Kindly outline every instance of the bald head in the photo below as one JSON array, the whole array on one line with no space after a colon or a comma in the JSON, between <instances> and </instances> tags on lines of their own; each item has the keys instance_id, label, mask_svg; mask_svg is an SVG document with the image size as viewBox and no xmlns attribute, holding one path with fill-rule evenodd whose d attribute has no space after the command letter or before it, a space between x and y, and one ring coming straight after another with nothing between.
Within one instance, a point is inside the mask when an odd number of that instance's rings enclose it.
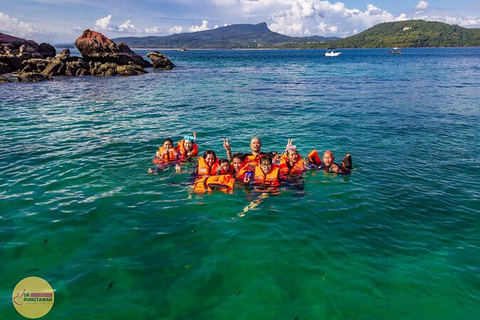
<instances>
[{"instance_id":1,"label":"bald head","mask_svg":"<svg viewBox=\"0 0 480 320\"><path fill-rule=\"evenodd\" d=\"M261 145L261 143L260 139L257 137L255 137L251 139L250 145L251 151L252 149L252 154L256 155L260 153L262 143Z\"/></svg>"},{"instance_id":2,"label":"bald head","mask_svg":"<svg viewBox=\"0 0 480 320\"><path fill-rule=\"evenodd\" d=\"M324 152L322 159L324 165L328 167L332 165L334 162L335 158L332 151L328 150Z\"/></svg>"}]
</instances>

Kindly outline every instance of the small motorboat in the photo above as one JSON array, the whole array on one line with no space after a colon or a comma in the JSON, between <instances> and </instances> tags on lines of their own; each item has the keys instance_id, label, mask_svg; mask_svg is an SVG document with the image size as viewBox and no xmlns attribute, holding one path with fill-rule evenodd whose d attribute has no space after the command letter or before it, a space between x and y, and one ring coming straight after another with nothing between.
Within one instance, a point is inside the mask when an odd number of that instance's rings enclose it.
<instances>
[{"instance_id":1,"label":"small motorboat","mask_svg":"<svg viewBox=\"0 0 480 320\"><path fill-rule=\"evenodd\" d=\"M332 57L339 56L343 53L335 50L337 49L330 48L332 49L329 49L322 55Z\"/></svg>"},{"instance_id":2,"label":"small motorboat","mask_svg":"<svg viewBox=\"0 0 480 320\"><path fill-rule=\"evenodd\" d=\"M390 54L401 54L402 52L401 48L397 47L393 47L395 48L390 49Z\"/></svg>"}]
</instances>

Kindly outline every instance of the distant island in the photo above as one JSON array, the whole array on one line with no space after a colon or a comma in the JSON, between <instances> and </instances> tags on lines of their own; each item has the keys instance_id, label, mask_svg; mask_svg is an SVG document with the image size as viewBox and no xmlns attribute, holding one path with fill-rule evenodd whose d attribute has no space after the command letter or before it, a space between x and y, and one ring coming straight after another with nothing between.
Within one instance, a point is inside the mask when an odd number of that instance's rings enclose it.
<instances>
[{"instance_id":1,"label":"distant island","mask_svg":"<svg viewBox=\"0 0 480 320\"><path fill-rule=\"evenodd\" d=\"M313 36L309 37L292 37L273 32L269 30L266 23L262 23L254 25L248 24L241 24L222 27L211 30L189 33L184 33L165 36L133 37L126 37L111 39L117 42L124 42L132 48L157 48L220 49L251 49L255 48L288 49L316 49L333 47L342 48L368 48L391 47L447 47L480 46L480 28L465 28L440 22L417 20L404 21L381 23L356 35L345 38Z\"/></svg>"}]
</instances>

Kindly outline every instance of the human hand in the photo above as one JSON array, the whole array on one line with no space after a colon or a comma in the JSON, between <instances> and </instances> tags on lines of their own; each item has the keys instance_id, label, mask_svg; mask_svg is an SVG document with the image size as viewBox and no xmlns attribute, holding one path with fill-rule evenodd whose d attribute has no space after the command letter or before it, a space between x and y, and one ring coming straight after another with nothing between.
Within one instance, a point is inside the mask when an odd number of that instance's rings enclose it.
<instances>
[{"instance_id":1,"label":"human hand","mask_svg":"<svg viewBox=\"0 0 480 320\"><path fill-rule=\"evenodd\" d=\"M228 152L231 149L228 138L223 138L223 146Z\"/></svg>"},{"instance_id":2,"label":"human hand","mask_svg":"<svg viewBox=\"0 0 480 320\"><path fill-rule=\"evenodd\" d=\"M330 170L329 171L334 173L338 173L342 171L341 170L339 166L335 164L333 164L330 166Z\"/></svg>"},{"instance_id":3,"label":"human hand","mask_svg":"<svg viewBox=\"0 0 480 320\"><path fill-rule=\"evenodd\" d=\"M285 150L286 152L288 148L293 145L293 139L288 139L287 144Z\"/></svg>"}]
</instances>

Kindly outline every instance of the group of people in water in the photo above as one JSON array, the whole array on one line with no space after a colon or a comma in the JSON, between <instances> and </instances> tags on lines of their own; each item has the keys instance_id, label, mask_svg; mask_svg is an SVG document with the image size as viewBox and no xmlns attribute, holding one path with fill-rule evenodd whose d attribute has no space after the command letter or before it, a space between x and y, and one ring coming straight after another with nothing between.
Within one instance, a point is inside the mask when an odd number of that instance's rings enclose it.
<instances>
[{"instance_id":1,"label":"group of people in water","mask_svg":"<svg viewBox=\"0 0 480 320\"><path fill-rule=\"evenodd\" d=\"M352 159L348 153L342 160L342 164L335 163L335 158L331 150L324 151L321 159L316 150L312 150L305 159L299 155L297 148L293 143L293 139L289 139L283 153L271 152L261 152L262 143L258 137L252 138L250 142L251 153L233 153L228 138L223 138L223 146L228 157L219 159L213 150L206 150L202 156L198 157L198 146L196 142L196 132L191 136L186 136L178 142L176 148L170 138L165 139L157 151L153 160L154 167L149 169L148 173L154 173L174 165L176 171L181 172L181 163L194 162L193 176L195 177L192 187L195 192L200 193L210 192L214 190L228 191L233 190L235 182L266 187L278 187L282 181L287 181L301 177L303 172L307 170L322 170L333 173L344 174L350 173L352 168Z\"/></svg>"}]
</instances>

